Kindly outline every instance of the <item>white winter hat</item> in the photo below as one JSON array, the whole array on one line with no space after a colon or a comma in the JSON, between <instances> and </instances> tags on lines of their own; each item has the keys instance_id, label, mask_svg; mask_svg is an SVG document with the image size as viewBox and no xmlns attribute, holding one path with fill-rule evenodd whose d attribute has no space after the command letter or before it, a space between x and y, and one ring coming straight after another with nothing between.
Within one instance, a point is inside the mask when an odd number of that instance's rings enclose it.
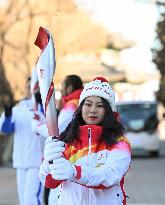
<instances>
[{"instance_id":1,"label":"white winter hat","mask_svg":"<svg viewBox=\"0 0 165 205\"><path fill-rule=\"evenodd\" d=\"M102 77L96 77L93 81L89 82L84 85L84 89L82 91L80 95L79 102L79 104L86 98L90 96L98 96L103 98L107 100L109 103L111 107L112 111L115 111L115 94L110 85L106 79Z\"/></svg>"}]
</instances>

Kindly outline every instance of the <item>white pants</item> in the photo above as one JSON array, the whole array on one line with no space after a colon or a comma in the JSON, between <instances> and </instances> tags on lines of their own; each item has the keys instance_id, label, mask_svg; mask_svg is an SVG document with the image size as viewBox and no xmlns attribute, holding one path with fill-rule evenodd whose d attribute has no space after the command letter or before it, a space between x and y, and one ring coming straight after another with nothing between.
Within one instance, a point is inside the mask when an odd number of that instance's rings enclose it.
<instances>
[{"instance_id":1,"label":"white pants","mask_svg":"<svg viewBox=\"0 0 165 205\"><path fill-rule=\"evenodd\" d=\"M43 196L43 188L39 179L38 172L39 174L39 168L33 168L23 169L17 168L17 186L18 194L20 205L41 205L43 200L42 198Z\"/></svg>"}]
</instances>

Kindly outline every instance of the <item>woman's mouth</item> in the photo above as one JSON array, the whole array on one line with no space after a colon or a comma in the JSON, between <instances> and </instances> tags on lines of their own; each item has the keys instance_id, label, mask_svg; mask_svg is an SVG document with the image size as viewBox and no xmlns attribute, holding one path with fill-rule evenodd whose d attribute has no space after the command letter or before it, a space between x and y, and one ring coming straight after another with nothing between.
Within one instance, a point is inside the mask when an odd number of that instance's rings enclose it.
<instances>
[{"instance_id":1,"label":"woman's mouth","mask_svg":"<svg viewBox=\"0 0 165 205\"><path fill-rule=\"evenodd\" d=\"M88 118L91 120L96 120L97 118L98 117L92 116Z\"/></svg>"}]
</instances>

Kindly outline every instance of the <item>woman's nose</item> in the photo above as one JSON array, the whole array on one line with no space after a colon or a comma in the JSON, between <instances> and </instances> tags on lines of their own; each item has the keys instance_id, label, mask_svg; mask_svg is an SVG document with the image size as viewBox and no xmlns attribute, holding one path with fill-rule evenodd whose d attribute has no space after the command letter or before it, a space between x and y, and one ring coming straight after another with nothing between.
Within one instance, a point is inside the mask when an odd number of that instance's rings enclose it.
<instances>
[{"instance_id":1,"label":"woman's nose","mask_svg":"<svg viewBox=\"0 0 165 205\"><path fill-rule=\"evenodd\" d=\"M96 111L96 107L95 106L91 106L90 112L93 113L97 112Z\"/></svg>"}]
</instances>

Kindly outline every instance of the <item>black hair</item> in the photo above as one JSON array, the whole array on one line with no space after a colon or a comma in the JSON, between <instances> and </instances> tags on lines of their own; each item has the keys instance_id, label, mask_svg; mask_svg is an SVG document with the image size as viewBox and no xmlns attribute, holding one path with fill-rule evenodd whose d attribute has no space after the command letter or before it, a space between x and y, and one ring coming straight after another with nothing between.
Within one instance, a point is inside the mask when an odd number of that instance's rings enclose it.
<instances>
[{"instance_id":1,"label":"black hair","mask_svg":"<svg viewBox=\"0 0 165 205\"><path fill-rule=\"evenodd\" d=\"M103 127L102 131L102 135L101 140L105 141L106 144L111 145L116 144L119 136L123 135L124 128L120 122L116 119L114 114L110 106L108 101L103 98L101 98L103 102L106 112L103 122L99 125ZM85 123L82 117L82 107L85 101L85 98L81 103L78 108L75 112L72 120L67 127L64 132L61 133L60 138L63 141L67 143L71 143L75 140L79 140L79 126L84 125L85 125Z\"/></svg>"},{"instance_id":2,"label":"black hair","mask_svg":"<svg viewBox=\"0 0 165 205\"><path fill-rule=\"evenodd\" d=\"M73 89L74 92L75 90L83 88L83 83L80 77L76 75L68 75L67 77L66 75L65 82L65 86L67 87L71 85L72 85Z\"/></svg>"}]
</instances>

